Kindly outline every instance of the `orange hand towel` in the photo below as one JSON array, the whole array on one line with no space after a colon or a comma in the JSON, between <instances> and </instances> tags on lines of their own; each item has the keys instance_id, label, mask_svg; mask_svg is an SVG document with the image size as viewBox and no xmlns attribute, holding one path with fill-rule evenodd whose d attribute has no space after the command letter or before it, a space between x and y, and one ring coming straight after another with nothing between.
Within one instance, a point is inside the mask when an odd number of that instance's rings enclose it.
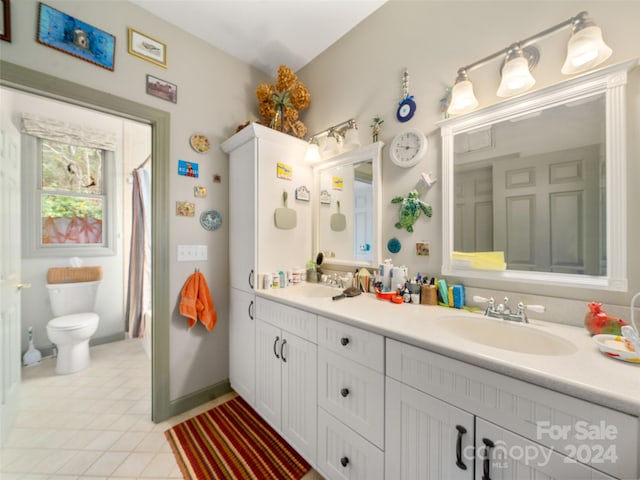
<instances>
[{"instance_id":1,"label":"orange hand towel","mask_svg":"<svg viewBox=\"0 0 640 480\"><path fill-rule=\"evenodd\" d=\"M182 315L188 317L188 325L191 329L199 319L210 332L213 329L217 320L217 315L209 289L204 276L201 272L194 272L187 280L182 290L181 299L179 310Z\"/></svg>"}]
</instances>

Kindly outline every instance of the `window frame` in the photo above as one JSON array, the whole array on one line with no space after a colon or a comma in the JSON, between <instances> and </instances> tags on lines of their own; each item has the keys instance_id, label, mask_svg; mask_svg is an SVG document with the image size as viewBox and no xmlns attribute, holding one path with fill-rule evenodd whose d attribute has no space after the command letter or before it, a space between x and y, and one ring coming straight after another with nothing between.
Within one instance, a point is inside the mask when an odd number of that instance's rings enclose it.
<instances>
[{"instance_id":1,"label":"window frame","mask_svg":"<svg viewBox=\"0 0 640 480\"><path fill-rule=\"evenodd\" d=\"M115 188L115 155L113 151L103 149L103 193L102 244L42 244L42 195L46 193L57 194L65 194L57 192L46 192L42 189L41 154L43 140L23 133L22 138L22 191L23 219L22 224L23 246L23 257L70 257L111 256L116 255L115 228L116 193Z\"/></svg>"}]
</instances>

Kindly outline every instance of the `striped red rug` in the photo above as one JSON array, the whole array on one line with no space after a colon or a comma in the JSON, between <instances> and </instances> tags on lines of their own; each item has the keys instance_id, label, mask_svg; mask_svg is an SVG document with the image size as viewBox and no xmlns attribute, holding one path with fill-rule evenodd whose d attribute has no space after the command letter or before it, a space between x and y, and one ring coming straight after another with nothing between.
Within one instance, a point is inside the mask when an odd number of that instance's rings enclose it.
<instances>
[{"instance_id":1,"label":"striped red rug","mask_svg":"<svg viewBox=\"0 0 640 480\"><path fill-rule=\"evenodd\" d=\"M232 399L173 427L165 432L185 479L192 480L227 480L231 479L264 480L300 480L310 469L310 465L296 452L240 397L236 396Z\"/></svg>"}]
</instances>

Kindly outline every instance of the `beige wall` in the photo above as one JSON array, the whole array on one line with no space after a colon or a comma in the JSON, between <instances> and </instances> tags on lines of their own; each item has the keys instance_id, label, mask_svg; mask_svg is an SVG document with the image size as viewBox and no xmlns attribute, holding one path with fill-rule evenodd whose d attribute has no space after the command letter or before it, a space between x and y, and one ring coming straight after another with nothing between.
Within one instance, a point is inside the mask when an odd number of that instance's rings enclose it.
<instances>
[{"instance_id":1,"label":"beige wall","mask_svg":"<svg viewBox=\"0 0 640 480\"><path fill-rule=\"evenodd\" d=\"M203 244L208 246L208 261L198 265L207 278L218 314L217 328L210 333L199 326L190 331L176 309L170 313L170 351L157 353L170 356L170 398L174 400L222 381L228 377L228 259L228 231L225 225L228 209L228 159L218 145L233 133L237 125L253 117L250 112L255 110L254 87L267 78L262 73L157 18L129 2L110 0L76 1L46 1L49 5L116 36L115 73L36 43L37 2L33 0L12 1L12 43L0 42L0 57L4 60L170 112L171 116L170 205L174 206L177 199L195 201L197 217L193 218L175 217L172 212L167 219L170 249L165 253L171 274L170 285L171 305L177 305L184 282L194 270L194 263L176 263L176 248L178 244ZM127 26L167 43L168 68L162 68L127 53ZM145 94L145 74L150 74L178 85L178 103L174 104ZM207 199L193 199L194 181L177 175L177 159L191 160L199 163L201 177L197 183L208 187ZM222 213L223 227L216 232L207 232L199 226L198 215L205 208L215 208ZM205 133L213 145L209 153L197 154L191 150L188 139L192 133ZM211 177L215 174L221 175L222 183L214 184ZM25 279L34 283L45 279ZM154 171L154 176L166 173Z\"/></svg>"},{"instance_id":2,"label":"beige wall","mask_svg":"<svg viewBox=\"0 0 640 480\"><path fill-rule=\"evenodd\" d=\"M447 86L453 85L457 69L587 10L603 30L605 39L615 52L605 65L615 64L640 55L640 31L636 22L640 15L640 2L604 1L599 2L459 1L417 1L391 0L298 73L312 94L312 103L304 119L314 132L352 117L358 121L362 138L371 141L369 126L373 117L380 114L385 121L380 139L388 146L393 137L405 127L419 128L428 134L429 149L425 158L413 168L403 170L390 162L387 147L383 151L383 233L383 258L392 258L395 264L407 264L411 273L439 274L441 263L442 209L440 182L421 198L433 205L433 218L418 218L412 234L394 228L398 213L397 205L391 205L390 200L394 195L404 195L418 184L419 173L432 171L437 178L441 177L440 133L435 123L443 118L438 106ZM629 253L628 260L630 293L640 290L640 257L635 246L640 235L636 205L640 205L640 161L640 140L636 134L640 125L639 74L631 77L628 92L629 131L628 158ZM493 289L497 292L514 291L513 301L531 292L553 297L603 301L608 304L628 305L631 295L569 288L555 289L523 285L475 283ZM541 60L533 73L537 81L536 88L552 85L567 78L560 73L569 34L568 29L540 41ZM470 73L481 107L500 101L495 94L499 81L499 60ZM402 93L402 76L405 66L410 72L409 90L417 102L417 111L412 120L403 124L395 120L395 112ZM417 241L431 241L431 257L418 257L414 254ZM402 249L396 256L386 251L386 242L395 235L402 243ZM527 303L562 304L557 299L525 299ZM572 316L579 321L586 307L581 300ZM558 320L565 313L560 307L547 316Z\"/></svg>"}]
</instances>

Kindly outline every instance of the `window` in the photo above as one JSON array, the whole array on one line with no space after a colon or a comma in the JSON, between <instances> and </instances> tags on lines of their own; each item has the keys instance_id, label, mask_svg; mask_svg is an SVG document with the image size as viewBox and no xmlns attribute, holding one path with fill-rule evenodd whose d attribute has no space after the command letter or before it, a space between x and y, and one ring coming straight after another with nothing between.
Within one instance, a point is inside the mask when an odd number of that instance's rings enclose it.
<instances>
[{"instance_id":1,"label":"window","mask_svg":"<svg viewBox=\"0 0 640 480\"><path fill-rule=\"evenodd\" d=\"M41 190L40 197L41 245L61 244L102 245L102 230L105 199L103 187L103 163L104 151L99 149L65 144L49 140L41 140L39 144L41 174L39 183Z\"/></svg>"},{"instance_id":2,"label":"window","mask_svg":"<svg viewBox=\"0 0 640 480\"><path fill-rule=\"evenodd\" d=\"M25 169L23 173L24 183L23 221L25 238L28 247L24 254L28 256L93 256L114 254L111 215L114 205L112 180L114 157L113 152L99 148L69 144L25 135L23 162Z\"/></svg>"}]
</instances>

